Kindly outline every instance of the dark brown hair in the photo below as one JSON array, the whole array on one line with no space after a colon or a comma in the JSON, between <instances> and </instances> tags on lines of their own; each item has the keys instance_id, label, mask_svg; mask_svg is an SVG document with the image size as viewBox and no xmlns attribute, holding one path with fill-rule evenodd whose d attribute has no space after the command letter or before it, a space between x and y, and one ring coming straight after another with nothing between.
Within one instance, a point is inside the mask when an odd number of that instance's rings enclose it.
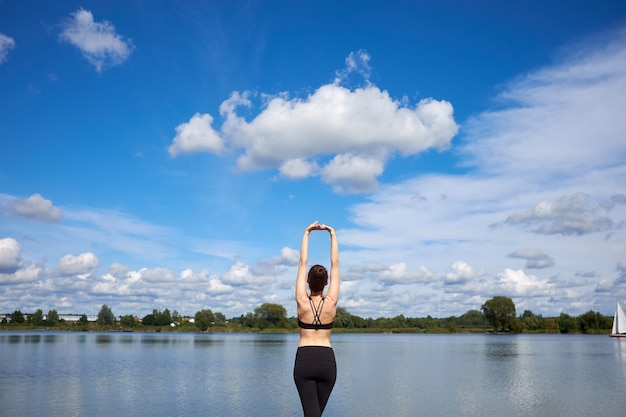
<instances>
[{"instance_id":1,"label":"dark brown hair","mask_svg":"<svg viewBox=\"0 0 626 417\"><path fill-rule=\"evenodd\" d=\"M310 268L307 281L311 290L315 292L322 291L327 283L328 277L328 273L325 267L321 265L315 265Z\"/></svg>"}]
</instances>

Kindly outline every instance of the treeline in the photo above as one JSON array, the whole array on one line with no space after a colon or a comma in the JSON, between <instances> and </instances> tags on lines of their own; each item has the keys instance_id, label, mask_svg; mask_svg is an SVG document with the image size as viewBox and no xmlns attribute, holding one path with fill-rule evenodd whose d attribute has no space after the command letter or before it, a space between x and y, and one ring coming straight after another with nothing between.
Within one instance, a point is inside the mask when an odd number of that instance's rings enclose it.
<instances>
[{"instance_id":1,"label":"treeline","mask_svg":"<svg viewBox=\"0 0 626 417\"><path fill-rule=\"evenodd\" d=\"M496 296L483 304L480 310L470 310L460 316L453 316L446 318L434 318L430 316L423 318L412 318L401 315L390 318L364 318L351 314L344 308L338 306L334 326L335 332L352 333L383 332L410 333L483 333L487 332L510 333L568 333L601 334L610 332L613 317L605 316L598 312L589 311L576 317L563 313L557 317L545 318L528 310L517 316L513 301L507 297ZM267 303L257 307L254 311L227 320L224 314L206 309L196 312L193 317L180 315L177 311L163 310L156 310L140 319L132 315L128 315L116 317L107 305L103 305L94 324L90 323L84 314L77 322L67 323L60 319L56 310L50 310L45 317L40 309L33 314L25 315L18 310L10 315L10 322L6 318L1 321L3 326L39 326L65 328L69 330L97 330L110 329L136 331L160 331L164 329L171 331L286 332L297 332L297 318L287 316L286 310L282 305Z\"/></svg>"}]
</instances>

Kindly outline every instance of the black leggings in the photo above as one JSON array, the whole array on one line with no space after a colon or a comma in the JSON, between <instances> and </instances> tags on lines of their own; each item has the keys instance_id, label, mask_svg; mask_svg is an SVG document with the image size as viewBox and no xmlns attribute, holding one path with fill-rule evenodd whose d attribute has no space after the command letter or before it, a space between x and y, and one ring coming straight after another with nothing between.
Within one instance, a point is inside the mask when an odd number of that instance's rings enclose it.
<instances>
[{"instance_id":1,"label":"black leggings","mask_svg":"<svg viewBox=\"0 0 626 417\"><path fill-rule=\"evenodd\" d=\"M305 417L320 417L328 401L336 380L336 365L334 353L331 347L315 346L298 347L294 369L294 379L301 401Z\"/></svg>"}]
</instances>

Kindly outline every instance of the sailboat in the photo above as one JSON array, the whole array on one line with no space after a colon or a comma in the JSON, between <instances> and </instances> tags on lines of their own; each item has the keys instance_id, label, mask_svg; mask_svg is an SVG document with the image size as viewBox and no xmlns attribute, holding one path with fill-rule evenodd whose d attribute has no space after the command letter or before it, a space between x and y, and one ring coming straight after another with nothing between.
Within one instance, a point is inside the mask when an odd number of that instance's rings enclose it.
<instances>
[{"instance_id":1,"label":"sailboat","mask_svg":"<svg viewBox=\"0 0 626 417\"><path fill-rule=\"evenodd\" d=\"M612 330L610 334L611 337L626 337L626 316L622 308L618 302L616 302L616 308L614 317L613 321Z\"/></svg>"}]
</instances>

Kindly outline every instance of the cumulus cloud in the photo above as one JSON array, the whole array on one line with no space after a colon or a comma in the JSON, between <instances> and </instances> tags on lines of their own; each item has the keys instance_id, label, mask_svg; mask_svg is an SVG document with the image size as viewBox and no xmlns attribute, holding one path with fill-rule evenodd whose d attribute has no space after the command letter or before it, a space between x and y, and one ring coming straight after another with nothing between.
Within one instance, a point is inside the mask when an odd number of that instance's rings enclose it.
<instances>
[{"instance_id":1,"label":"cumulus cloud","mask_svg":"<svg viewBox=\"0 0 626 417\"><path fill-rule=\"evenodd\" d=\"M216 276L210 276L207 271L202 271L198 273L193 273L192 269L185 269L180 275L181 279L194 282L194 286L197 283L202 292L213 295L220 294L227 294L233 292L233 287L225 284Z\"/></svg>"},{"instance_id":2,"label":"cumulus cloud","mask_svg":"<svg viewBox=\"0 0 626 417\"><path fill-rule=\"evenodd\" d=\"M176 276L173 271L169 269L161 267L154 268L144 268L140 270L141 278L143 282L156 284L165 283L174 283Z\"/></svg>"},{"instance_id":3,"label":"cumulus cloud","mask_svg":"<svg viewBox=\"0 0 626 417\"><path fill-rule=\"evenodd\" d=\"M365 87L350 89L339 84L348 74L358 71L364 76L368 73L361 70L369 57L362 51L349 57L345 71L331 84L323 85L305 98L290 98L287 93L264 97L265 101L262 110L249 122L237 112L242 107L252 107L251 92L235 92L219 106L223 122L219 130L212 126L213 116L197 114L176 128L177 134L168 150L173 157L181 153L207 152L220 155L227 148L232 151L242 151L236 162L241 171L277 169L283 177L291 179L320 175L323 181L334 186L337 192L368 192L374 189L388 159L394 155L411 156L429 149L447 150L459 127L454 121L452 104L430 98L422 99L414 106L392 98L389 93L367 82Z\"/></svg>"},{"instance_id":4,"label":"cumulus cloud","mask_svg":"<svg viewBox=\"0 0 626 417\"><path fill-rule=\"evenodd\" d=\"M276 274L280 271L284 270L284 267L298 265L300 253L298 250L287 247L282 247L280 255L279 255L269 259L262 259L250 269L257 275L269 275Z\"/></svg>"},{"instance_id":5,"label":"cumulus cloud","mask_svg":"<svg viewBox=\"0 0 626 417\"><path fill-rule=\"evenodd\" d=\"M465 283L472 279L483 276L485 274L484 270L480 269L476 269L470 265L465 262L461 261L456 261L450 266L450 270L445 276L445 284L460 284Z\"/></svg>"},{"instance_id":6,"label":"cumulus cloud","mask_svg":"<svg viewBox=\"0 0 626 417\"><path fill-rule=\"evenodd\" d=\"M343 273L343 277L342 288L353 284L347 284L351 281L362 281L367 278L372 279L386 286L400 284L400 285L432 283L437 280L438 276L423 265L415 269L411 269L405 262L398 262L387 265L379 264L369 264L362 266L353 266Z\"/></svg>"},{"instance_id":7,"label":"cumulus cloud","mask_svg":"<svg viewBox=\"0 0 626 417\"><path fill-rule=\"evenodd\" d=\"M40 266L34 264L30 264L23 267L19 266L12 272L8 271L5 273L0 271L0 285L5 284L12 284L35 283L40 282L45 276L45 270ZM36 285L33 288L37 290L32 292L38 292L44 288ZM4 299L4 301L14 301L13 297L7 297L10 299ZM20 291L15 294L24 297L24 294Z\"/></svg>"},{"instance_id":8,"label":"cumulus cloud","mask_svg":"<svg viewBox=\"0 0 626 417\"><path fill-rule=\"evenodd\" d=\"M123 277L128 273L129 269L129 267L118 263L114 263L109 266L108 272L111 276L116 278L118 279Z\"/></svg>"},{"instance_id":9,"label":"cumulus cloud","mask_svg":"<svg viewBox=\"0 0 626 417\"><path fill-rule=\"evenodd\" d=\"M485 111L463 124L463 136L456 150L469 170L454 174L421 174L382 186L365 201L353 205L348 209L354 226L339 230L342 244L361 249L350 254L360 261L387 264L398 259L418 260L443 276L461 280L454 285L413 287L423 300L430 297L433 306L443 304L451 308L456 303L470 306L474 297L485 299L501 293L515 296L533 310L539 309L548 315L560 310L582 313L593 306L574 305L574 301L587 300L603 313L608 298L594 296L589 290L604 276L602 287L607 294L626 294L626 287L614 286L615 280L611 269L623 251L625 210L624 181L626 177L626 125L623 121L624 98L626 94L626 35L620 33L591 52L579 49L573 58L562 54L563 61L524 76L503 87L502 99L495 110ZM477 269L506 271L499 274L490 273L464 282L456 269L444 270L456 259L468 260ZM525 260L526 273L515 266L516 259ZM366 309L365 300L353 308ZM558 263L557 271L547 267Z\"/></svg>"},{"instance_id":10,"label":"cumulus cloud","mask_svg":"<svg viewBox=\"0 0 626 417\"><path fill-rule=\"evenodd\" d=\"M0 239L0 274L11 274L17 271L19 267L20 263L20 256L21 246L14 238L6 238Z\"/></svg>"},{"instance_id":11,"label":"cumulus cloud","mask_svg":"<svg viewBox=\"0 0 626 417\"><path fill-rule=\"evenodd\" d=\"M369 157L347 153L345 154L336 155L324 168L322 172L322 177L326 183L335 184L334 191L341 192L369 192L374 191L377 187L377 182L376 178L381 175L384 169L384 162L376 157Z\"/></svg>"},{"instance_id":12,"label":"cumulus cloud","mask_svg":"<svg viewBox=\"0 0 626 417\"><path fill-rule=\"evenodd\" d=\"M74 275L82 278L86 278L86 274L98 266L99 262L98 258L92 252L85 252L76 256L69 254L64 256L59 259L58 268L59 272L64 275Z\"/></svg>"},{"instance_id":13,"label":"cumulus cloud","mask_svg":"<svg viewBox=\"0 0 626 417\"><path fill-rule=\"evenodd\" d=\"M249 285L253 284L258 285L264 285L273 282L275 278L269 275L256 275L250 266L241 262L237 262L231 266L229 270L221 276L221 280L224 284L236 286Z\"/></svg>"},{"instance_id":14,"label":"cumulus cloud","mask_svg":"<svg viewBox=\"0 0 626 417\"><path fill-rule=\"evenodd\" d=\"M554 293L554 286L546 280L542 280L536 276L531 274L527 274L522 270L515 270L507 268L497 276L497 283L501 289L508 295L516 297L525 297L548 296Z\"/></svg>"},{"instance_id":15,"label":"cumulus cloud","mask_svg":"<svg viewBox=\"0 0 626 417\"><path fill-rule=\"evenodd\" d=\"M59 208L54 206L50 200L44 198L39 194L34 194L25 199L17 198L9 201L8 206L12 214L24 218L49 222L53 222L60 221L63 217L63 212Z\"/></svg>"},{"instance_id":16,"label":"cumulus cloud","mask_svg":"<svg viewBox=\"0 0 626 417\"><path fill-rule=\"evenodd\" d=\"M134 48L131 40L125 39L117 33L113 24L109 21L95 22L93 15L89 10L79 9L63 22L60 37L61 41L66 41L79 48L85 58L95 67L97 72L100 72L107 68L123 63L129 56Z\"/></svg>"},{"instance_id":17,"label":"cumulus cloud","mask_svg":"<svg viewBox=\"0 0 626 417\"><path fill-rule=\"evenodd\" d=\"M527 260L524 268L533 269L538 269L547 268L555 265L555 263L553 258L539 250L517 250L507 255L507 257L514 258L523 259Z\"/></svg>"},{"instance_id":18,"label":"cumulus cloud","mask_svg":"<svg viewBox=\"0 0 626 417\"><path fill-rule=\"evenodd\" d=\"M9 50L13 49L15 47L15 43L14 39L1 33L0 34L0 64L2 64L7 58Z\"/></svg>"},{"instance_id":19,"label":"cumulus cloud","mask_svg":"<svg viewBox=\"0 0 626 417\"><path fill-rule=\"evenodd\" d=\"M176 127L177 134L168 150L171 156L177 156L182 153L187 153L206 152L218 155L222 154L226 150L221 136L212 128L213 118L210 114L202 114L196 113L188 122L183 123Z\"/></svg>"},{"instance_id":20,"label":"cumulus cloud","mask_svg":"<svg viewBox=\"0 0 626 417\"><path fill-rule=\"evenodd\" d=\"M603 231L609 231L619 227L623 227L623 223L615 224L613 220L605 214L602 204L594 203L589 195L584 193L577 193L562 196L556 200L546 200L542 201L532 208L523 212L514 214L507 217L504 222L505 224L526 226L532 232L542 234L580 235Z\"/></svg>"},{"instance_id":21,"label":"cumulus cloud","mask_svg":"<svg viewBox=\"0 0 626 417\"><path fill-rule=\"evenodd\" d=\"M319 172L319 168L318 164L314 161L309 161L299 158L286 161L279 167L279 171L282 177L295 180L302 179L314 175Z\"/></svg>"}]
</instances>

